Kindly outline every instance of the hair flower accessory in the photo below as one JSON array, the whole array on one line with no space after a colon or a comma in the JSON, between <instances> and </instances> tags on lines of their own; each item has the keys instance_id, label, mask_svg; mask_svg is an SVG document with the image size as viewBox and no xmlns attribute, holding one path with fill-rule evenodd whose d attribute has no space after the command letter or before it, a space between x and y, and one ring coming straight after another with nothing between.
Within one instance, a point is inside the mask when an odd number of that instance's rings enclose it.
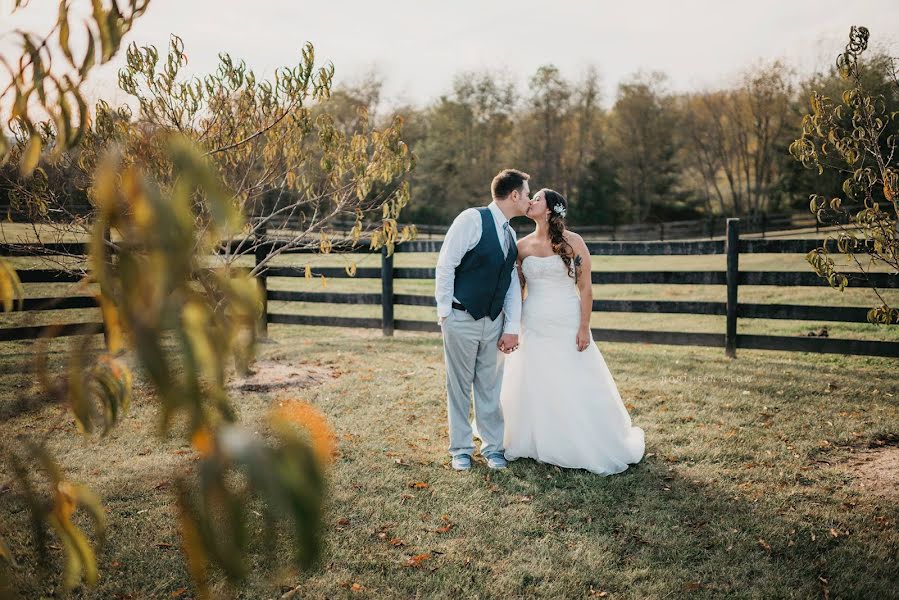
<instances>
[{"instance_id":1,"label":"hair flower accessory","mask_svg":"<svg viewBox=\"0 0 899 600\"><path fill-rule=\"evenodd\" d=\"M553 208L552 210L561 217L563 218L566 216L567 212L565 208L562 204L556 204Z\"/></svg>"}]
</instances>

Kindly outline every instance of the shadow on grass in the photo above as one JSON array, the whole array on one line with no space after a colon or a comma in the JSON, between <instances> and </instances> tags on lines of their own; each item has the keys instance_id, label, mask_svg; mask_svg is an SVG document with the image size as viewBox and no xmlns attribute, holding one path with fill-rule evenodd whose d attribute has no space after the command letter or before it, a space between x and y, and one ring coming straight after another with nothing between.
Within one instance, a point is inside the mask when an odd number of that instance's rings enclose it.
<instances>
[{"instance_id":1,"label":"shadow on grass","mask_svg":"<svg viewBox=\"0 0 899 600\"><path fill-rule=\"evenodd\" d=\"M770 506L762 499L755 501L726 494L714 484L682 477L664 460L652 455L620 475L601 477L582 470L563 470L523 458L511 464L509 471L490 479L511 498L531 498L535 511L543 514L541 529L520 532L524 538L537 539L573 531L613 557L609 569L593 577L583 572L583 589L605 590L619 597L655 595L678 597L686 592L709 596L746 597L854 597L899 598L899 577L888 547L873 549L865 539L821 534L821 530L787 508ZM518 588L521 594L543 595L552 591L555 582L525 573ZM573 560L588 548L572 552Z\"/></svg>"}]
</instances>

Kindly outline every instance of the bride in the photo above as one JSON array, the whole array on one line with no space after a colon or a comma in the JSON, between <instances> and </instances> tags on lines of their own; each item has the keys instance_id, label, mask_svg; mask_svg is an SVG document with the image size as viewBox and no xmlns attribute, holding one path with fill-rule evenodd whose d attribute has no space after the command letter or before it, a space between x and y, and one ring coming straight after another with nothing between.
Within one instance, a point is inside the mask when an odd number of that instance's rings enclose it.
<instances>
[{"instance_id":1,"label":"bride","mask_svg":"<svg viewBox=\"0 0 899 600\"><path fill-rule=\"evenodd\" d=\"M504 443L506 459L530 458L562 467L585 469L603 475L618 473L641 460L644 452L644 431L634 427L603 357L593 340L589 325L592 311L592 284L589 252L581 236L565 229L567 202L561 194L544 188L533 197L526 214L536 225L536 231L518 241L518 270L525 298L522 311L520 344L518 350L505 358L501 400L505 423Z\"/></svg>"}]
</instances>

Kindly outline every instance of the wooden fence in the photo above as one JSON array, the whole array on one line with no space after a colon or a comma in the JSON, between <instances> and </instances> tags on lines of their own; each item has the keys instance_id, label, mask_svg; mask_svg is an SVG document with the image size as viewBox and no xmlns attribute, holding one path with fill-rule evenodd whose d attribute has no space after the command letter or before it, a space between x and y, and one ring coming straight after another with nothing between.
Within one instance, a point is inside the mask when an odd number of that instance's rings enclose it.
<instances>
[{"instance_id":1,"label":"wooden fence","mask_svg":"<svg viewBox=\"0 0 899 600\"><path fill-rule=\"evenodd\" d=\"M633 240L645 240L712 239L726 236L727 218L721 215L699 219L634 224L577 226L576 230L586 239L595 241L602 240L620 241ZM739 218L741 233L748 234L760 234L763 238L770 232L781 232L793 230L815 228L816 234L821 227L815 214L805 211L770 213L763 212ZM449 228L445 225L426 225L416 225L420 238L430 239L434 236L443 236ZM512 224L519 236L533 231L533 223L528 222L521 224ZM847 206L847 215L841 215L840 222L844 224L848 222L847 216L855 207ZM348 223L345 230L352 228L352 223Z\"/></svg>"},{"instance_id":2,"label":"wooden fence","mask_svg":"<svg viewBox=\"0 0 899 600\"><path fill-rule=\"evenodd\" d=\"M718 347L723 348L728 356L734 357L738 348L899 357L899 342L814 337L737 334L737 319L780 319L834 322L866 323L867 308L741 303L737 300L740 286L827 286L814 272L739 271L739 255L756 253L805 253L819 245L817 240L739 239L739 219L728 219L725 240L685 241L612 241L587 243L592 255L662 256L667 255L726 255L726 269L722 271L661 271L591 272L593 284L665 284L726 286L726 302L629 300L593 300L594 312L612 312L717 315L726 316L724 333L703 333L597 328L592 330L595 341L605 341ZM361 279L381 279L381 293L300 292L268 289L267 280L278 277L305 277L304 267L270 267L261 279L268 301L366 305L381 305L381 318L303 315L271 312L266 303L264 328L268 323L381 329L389 337L396 330L438 332L436 317L426 321L395 319L394 309L397 305L435 307L433 295L396 294L393 289L395 280L433 280L435 268L395 268L394 257L381 252L381 267L357 269L355 277ZM29 339L42 335L67 335L102 332L102 322L82 325L58 325L49 330L43 327L17 327L0 329L0 341ZM26 300L23 310L35 310L94 307L97 303L92 296ZM17 271L24 284L77 281L77 277L60 271L31 269ZM869 274L871 283L860 277L849 279L849 287L866 287L872 283L881 288L899 288L899 276L886 273ZM412 241L397 246L396 253L439 252L441 241ZM40 246L44 254L84 252L82 244ZM334 278L349 277L344 268L314 268L314 274ZM34 248L2 246L0 255L32 255ZM262 257L283 242L270 241L258 250ZM306 249L295 249L284 252L290 254L313 252ZM369 253L365 248L355 248L354 253Z\"/></svg>"}]
</instances>

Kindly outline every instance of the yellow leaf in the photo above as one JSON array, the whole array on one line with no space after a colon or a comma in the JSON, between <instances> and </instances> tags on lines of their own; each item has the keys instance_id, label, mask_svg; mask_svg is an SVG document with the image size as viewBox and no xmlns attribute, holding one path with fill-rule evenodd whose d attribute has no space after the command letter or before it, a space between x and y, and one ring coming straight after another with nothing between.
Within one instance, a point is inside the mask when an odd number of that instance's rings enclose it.
<instances>
[{"instance_id":1,"label":"yellow leaf","mask_svg":"<svg viewBox=\"0 0 899 600\"><path fill-rule=\"evenodd\" d=\"M26 178L30 177L39 162L42 146L42 142L39 134L33 133L25 146L20 163L20 173L21 177Z\"/></svg>"},{"instance_id":2,"label":"yellow leaf","mask_svg":"<svg viewBox=\"0 0 899 600\"><path fill-rule=\"evenodd\" d=\"M59 31L59 45L63 53L73 66L75 66L74 59L69 44L70 29L68 22L67 4L66 0L61 0L59 4L59 13L58 17Z\"/></svg>"},{"instance_id":3,"label":"yellow leaf","mask_svg":"<svg viewBox=\"0 0 899 600\"><path fill-rule=\"evenodd\" d=\"M56 495L54 505L54 512L60 520L66 521L70 519L76 508L76 491L70 482L62 481L57 484Z\"/></svg>"},{"instance_id":4,"label":"yellow leaf","mask_svg":"<svg viewBox=\"0 0 899 600\"><path fill-rule=\"evenodd\" d=\"M196 430L191 437L191 445L201 456L206 457L211 455L213 451L214 445L213 437L208 428L204 426Z\"/></svg>"},{"instance_id":5,"label":"yellow leaf","mask_svg":"<svg viewBox=\"0 0 899 600\"><path fill-rule=\"evenodd\" d=\"M305 430L309 437L317 458L321 464L326 465L333 461L336 450L336 437L326 418L313 406L306 402L298 400L287 400L281 402L272 414L272 419L299 426Z\"/></svg>"},{"instance_id":6,"label":"yellow leaf","mask_svg":"<svg viewBox=\"0 0 899 600\"><path fill-rule=\"evenodd\" d=\"M182 546L187 562L188 571L197 586L200 598L205 598L209 596L208 591L206 557L200 531L189 513L188 504L183 488L179 493L179 520L182 539Z\"/></svg>"},{"instance_id":7,"label":"yellow leaf","mask_svg":"<svg viewBox=\"0 0 899 600\"><path fill-rule=\"evenodd\" d=\"M105 295L101 293L98 297L100 305L106 333L106 338L107 348L110 354L116 354L122 347L123 336L118 311L113 301Z\"/></svg>"}]
</instances>

